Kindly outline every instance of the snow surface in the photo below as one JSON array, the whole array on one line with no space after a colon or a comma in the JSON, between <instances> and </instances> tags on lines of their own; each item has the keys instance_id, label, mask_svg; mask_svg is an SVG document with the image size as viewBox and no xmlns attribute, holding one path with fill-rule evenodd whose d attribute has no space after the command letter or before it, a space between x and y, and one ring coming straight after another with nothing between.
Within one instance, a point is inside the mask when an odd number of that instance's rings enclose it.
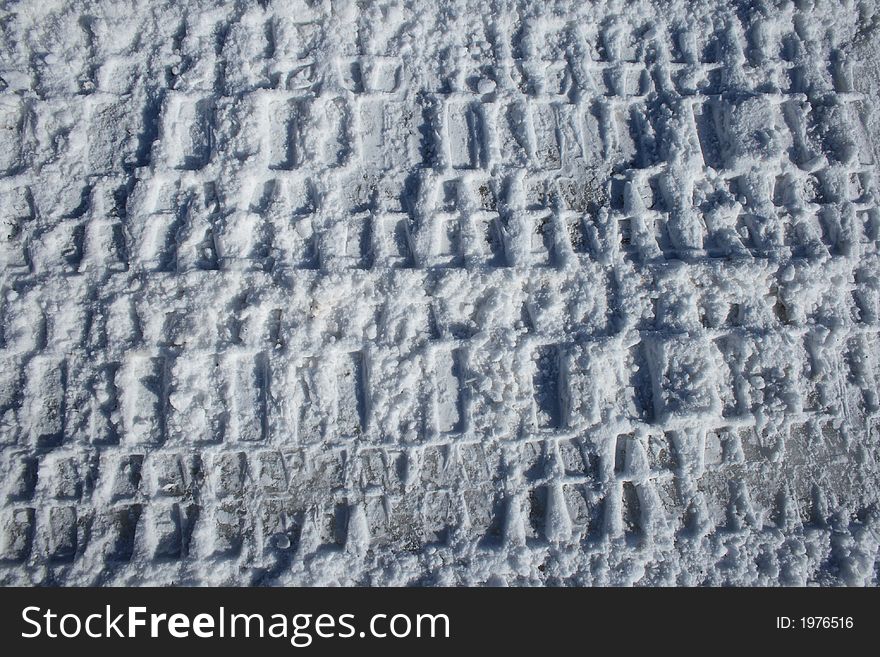
<instances>
[{"instance_id":1,"label":"snow surface","mask_svg":"<svg viewBox=\"0 0 880 657\"><path fill-rule=\"evenodd\" d=\"M880 221L875 150L880 142L880 11L873 1L648 2L388 1L141 2L35 0L0 3L0 582L6 584L644 584L878 584L880 405Z\"/></svg>"}]
</instances>

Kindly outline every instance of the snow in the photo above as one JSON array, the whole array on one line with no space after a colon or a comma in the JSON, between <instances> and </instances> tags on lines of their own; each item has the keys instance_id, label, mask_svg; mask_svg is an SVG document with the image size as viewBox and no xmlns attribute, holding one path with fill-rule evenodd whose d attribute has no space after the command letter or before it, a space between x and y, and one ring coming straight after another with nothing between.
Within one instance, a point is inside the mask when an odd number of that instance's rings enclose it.
<instances>
[{"instance_id":1,"label":"snow","mask_svg":"<svg viewBox=\"0 0 880 657\"><path fill-rule=\"evenodd\" d=\"M834 2L634 0L590 3L462 0L308 1L134 3L48 0L4 3L0 30L0 580L3 584L538 585L877 585L880 530L878 463L880 274L877 171L880 7L872 0Z\"/></svg>"}]
</instances>

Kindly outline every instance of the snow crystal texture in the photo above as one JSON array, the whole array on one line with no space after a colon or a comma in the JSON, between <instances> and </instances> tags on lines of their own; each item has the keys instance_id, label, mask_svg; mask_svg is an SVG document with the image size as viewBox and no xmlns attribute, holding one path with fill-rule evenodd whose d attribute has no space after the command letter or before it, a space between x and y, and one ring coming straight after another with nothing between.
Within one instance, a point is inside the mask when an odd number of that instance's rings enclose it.
<instances>
[{"instance_id":1,"label":"snow crystal texture","mask_svg":"<svg viewBox=\"0 0 880 657\"><path fill-rule=\"evenodd\" d=\"M648 2L388 1L138 2L33 0L1 3L0 42L0 584L722 585L878 583L878 421L880 417L880 220L877 173L880 14L872 1Z\"/></svg>"}]
</instances>

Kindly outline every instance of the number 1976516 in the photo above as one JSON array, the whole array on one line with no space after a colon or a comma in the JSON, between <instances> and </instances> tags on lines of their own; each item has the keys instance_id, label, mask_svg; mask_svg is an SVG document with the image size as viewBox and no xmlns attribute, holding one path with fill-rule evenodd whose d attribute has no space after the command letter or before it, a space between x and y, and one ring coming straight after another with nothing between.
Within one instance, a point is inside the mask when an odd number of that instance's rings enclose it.
<instances>
[{"instance_id":1,"label":"number 1976516","mask_svg":"<svg viewBox=\"0 0 880 657\"><path fill-rule=\"evenodd\" d=\"M777 629L850 629L854 627L854 622L852 617L805 616L797 618L795 617L777 616Z\"/></svg>"}]
</instances>

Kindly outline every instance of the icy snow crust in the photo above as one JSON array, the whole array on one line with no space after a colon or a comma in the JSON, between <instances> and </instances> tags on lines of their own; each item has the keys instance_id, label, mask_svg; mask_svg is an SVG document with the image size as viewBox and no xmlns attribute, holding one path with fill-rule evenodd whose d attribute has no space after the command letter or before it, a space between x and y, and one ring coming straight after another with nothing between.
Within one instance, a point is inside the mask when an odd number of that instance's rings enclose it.
<instances>
[{"instance_id":1,"label":"icy snow crust","mask_svg":"<svg viewBox=\"0 0 880 657\"><path fill-rule=\"evenodd\" d=\"M4 584L642 584L877 584L880 275L877 171L878 15L873 2L360 2L34 2L3 2L0 37L0 580Z\"/></svg>"}]
</instances>

